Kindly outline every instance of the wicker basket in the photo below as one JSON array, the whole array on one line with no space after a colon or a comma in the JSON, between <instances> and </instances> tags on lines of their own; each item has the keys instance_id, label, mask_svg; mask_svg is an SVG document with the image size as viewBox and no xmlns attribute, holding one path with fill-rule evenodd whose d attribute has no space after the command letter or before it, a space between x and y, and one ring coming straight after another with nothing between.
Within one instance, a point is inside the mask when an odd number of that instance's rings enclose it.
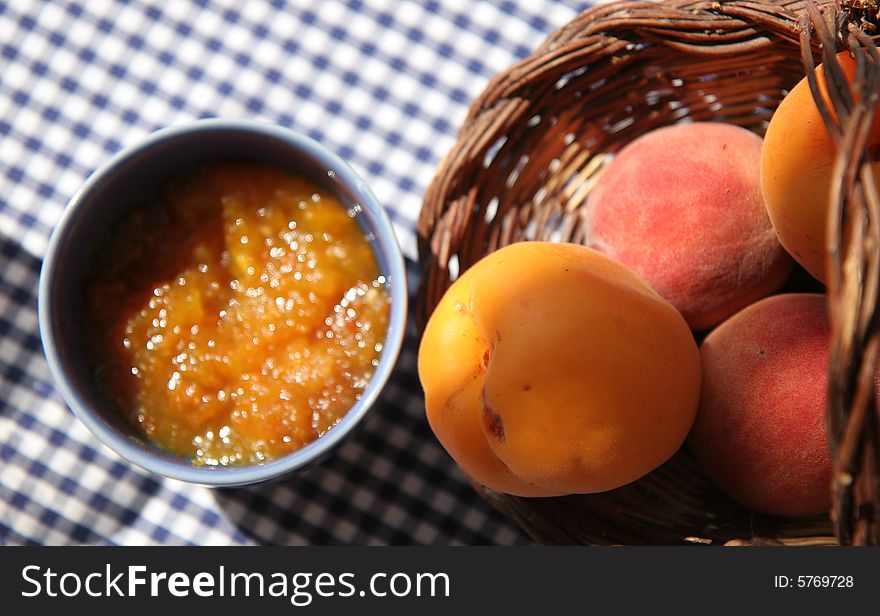
<instances>
[{"instance_id":1,"label":"wicker basket","mask_svg":"<svg viewBox=\"0 0 880 616\"><path fill-rule=\"evenodd\" d=\"M454 277L494 249L518 240L543 239L581 243L585 240L584 202L608 155L649 129L689 119L729 122L762 134L784 93L805 75L804 61L822 46L807 41L803 59L800 39L811 40L811 30L797 27L804 12L804 2L700 2L673 0L665 2L622 2L589 9L546 40L534 54L494 78L472 106L452 150L442 162L426 195L418 226L421 274L416 313L420 329ZM846 352L834 354L838 417L832 424L833 453L849 447L846 461L838 464L835 512L812 519L788 519L752 513L732 502L706 478L686 447L660 468L632 484L601 494L531 499L514 497L475 486L490 503L518 521L537 541L550 544L790 544L877 543L877 501L877 421L873 413L862 413L858 427L848 424L856 392L865 392L858 377L860 362L877 348L871 323L847 330L848 339L836 341ZM850 279L828 289L843 312L873 315L876 304L855 301ZM855 488L853 478L868 478L867 487ZM867 386L869 400L858 402L871 409L873 389ZM854 154L845 169L861 163L861 157ZM860 281L854 293L864 295Z\"/></svg>"}]
</instances>

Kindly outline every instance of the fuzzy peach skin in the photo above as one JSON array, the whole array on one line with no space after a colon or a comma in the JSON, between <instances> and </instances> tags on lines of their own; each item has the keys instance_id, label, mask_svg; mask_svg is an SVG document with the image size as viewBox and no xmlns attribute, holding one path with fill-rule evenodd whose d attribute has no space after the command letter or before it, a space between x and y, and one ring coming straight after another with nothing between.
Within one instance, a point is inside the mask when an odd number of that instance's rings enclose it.
<instances>
[{"instance_id":1,"label":"fuzzy peach skin","mask_svg":"<svg viewBox=\"0 0 880 616\"><path fill-rule=\"evenodd\" d=\"M763 201L760 183L761 138L734 125L706 122L670 126L651 131L624 147L601 175L588 200L592 246L629 267L681 311L690 326L698 330L710 328L752 302L776 290L786 279L794 263L777 240Z\"/></svg>"},{"instance_id":2,"label":"fuzzy peach skin","mask_svg":"<svg viewBox=\"0 0 880 616\"><path fill-rule=\"evenodd\" d=\"M692 423L698 402L700 374L698 350L688 326L677 311L625 267L591 249L577 245L526 241L502 248L472 266L449 288L429 320L419 350L419 375L425 392L428 421L441 443L469 477L496 490L522 496L543 496L604 491L629 483L662 464L680 447Z\"/></svg>"},{"instance_id":3,"label":"fuzzy peach skin","mask_svg":"<svg viewBox=\"0 0 880 616\"><path fill-rule=\"evenodd\" d=\"M688 442L707 474L728 494L746 507L765 513L792 516L807 516L827 511L830 505L831 464L825 422L829 328L825 296L816 294L786 294L764 299L739 312L710 333L701 345L702 389L700 408Z\"/></svg>"}]
</instances>

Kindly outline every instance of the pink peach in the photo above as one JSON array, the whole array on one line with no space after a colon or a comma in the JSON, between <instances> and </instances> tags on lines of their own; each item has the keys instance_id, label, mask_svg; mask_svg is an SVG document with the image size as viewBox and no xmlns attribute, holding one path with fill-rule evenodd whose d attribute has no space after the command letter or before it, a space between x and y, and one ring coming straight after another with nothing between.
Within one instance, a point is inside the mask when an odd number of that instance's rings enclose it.
<instances>
[{"instance_id":1,"label":"pink peach","mask_svg":"<svg viewBox=\"0 0 880 616\"><path fill-rule=\"evenodd\" d=\"M777 289L789 275L794 262L778 242L763 201L760 183L761 138L747 130L728 124L705 122L669 126L646 133L621 150L601 175L589 198L588 208L593 247L628 266L660 294L678 308L693 329L707 329Z\"/></svg>"},{"instance_id":2,"label":"pink peach","mask_svg":"<svg viewBox=\"0 0 880 616\"><path fill-rule=\"evenodd\" d=\"M694 454L709 476L729 495L746 507L765 513L792 516L807 516L827 511L830 504L831 463L825 423L829 329L825 296L814 294L786 294L764 299L737 313L708 335L701 346L702 383L699 411L688 440Z\"/></svg>"}]
</instances>

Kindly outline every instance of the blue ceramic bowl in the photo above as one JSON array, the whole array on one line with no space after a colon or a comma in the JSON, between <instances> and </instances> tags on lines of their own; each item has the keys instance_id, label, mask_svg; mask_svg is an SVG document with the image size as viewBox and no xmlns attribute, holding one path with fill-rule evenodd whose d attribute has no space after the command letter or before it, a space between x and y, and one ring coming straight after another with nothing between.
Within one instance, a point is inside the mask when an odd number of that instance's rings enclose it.
<instances>
[{"instance_id":1,"label":"blue ceramic bowl","mask_svg":"<svg viewBox=\"0 0 880 616\"><path fill-rule=\"evenodd\" d=\"M249 121L203 120L157 131L142 142L117 154L89 178L83 188L73 197L52 236L41 272L39 294L39 320L43 346L57 386L70 408L99 439L125 459L149 471L174 479L210 486L236 486L270 480L307 467L326 456L361 423L389 378L399 353L405 331L407 292L402 254L387 215L360 177L342 160L315 141L279 127ZM96 249L127 205L196 165L230 159L251 161L283 167L336 194L346 206L360 205L359 221L364 231L375 238L373 245L379 266L386 278L391 301L389 327L380 363L362 396L334 428L304 448L264 464L229 467L200 467L149 442L111 407L101 393L86 351L89 333L85 324L84 280Z\"/></svg>"}]
</instances>

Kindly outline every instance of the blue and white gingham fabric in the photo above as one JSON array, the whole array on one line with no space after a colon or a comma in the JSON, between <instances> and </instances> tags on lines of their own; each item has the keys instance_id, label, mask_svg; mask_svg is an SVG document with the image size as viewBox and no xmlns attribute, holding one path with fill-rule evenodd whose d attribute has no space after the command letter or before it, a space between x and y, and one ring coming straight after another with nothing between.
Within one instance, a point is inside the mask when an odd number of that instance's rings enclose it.
<instances>
[{"instance_id":1,"label":"blue and white gingham fabric","mask_svg":"<svg viewBox=\"0 0 880 616\"><path fill-rule=\"evenodd\" d=\"M362 431L317 468L278 483L240 489L210 490L152 476L130 465L99 443L62 403L48 371L38 333L36 298L39 270L50 234L67 202L92 171L122 147L135 143L155 129L204 117L250 118L274 122L315 138L352 163L389 211L406 256L416 258L414 227L423 194L442 156L449 150L468 105L494 75L534 49L549 34L586 7L586 2L474 0L109 1L0 0L0 544L514 544L528 542L526 535L480 500L435 440L426 424L416 370L417 339L411 330L393 380Z\"/></svg>"}]
</instances>

